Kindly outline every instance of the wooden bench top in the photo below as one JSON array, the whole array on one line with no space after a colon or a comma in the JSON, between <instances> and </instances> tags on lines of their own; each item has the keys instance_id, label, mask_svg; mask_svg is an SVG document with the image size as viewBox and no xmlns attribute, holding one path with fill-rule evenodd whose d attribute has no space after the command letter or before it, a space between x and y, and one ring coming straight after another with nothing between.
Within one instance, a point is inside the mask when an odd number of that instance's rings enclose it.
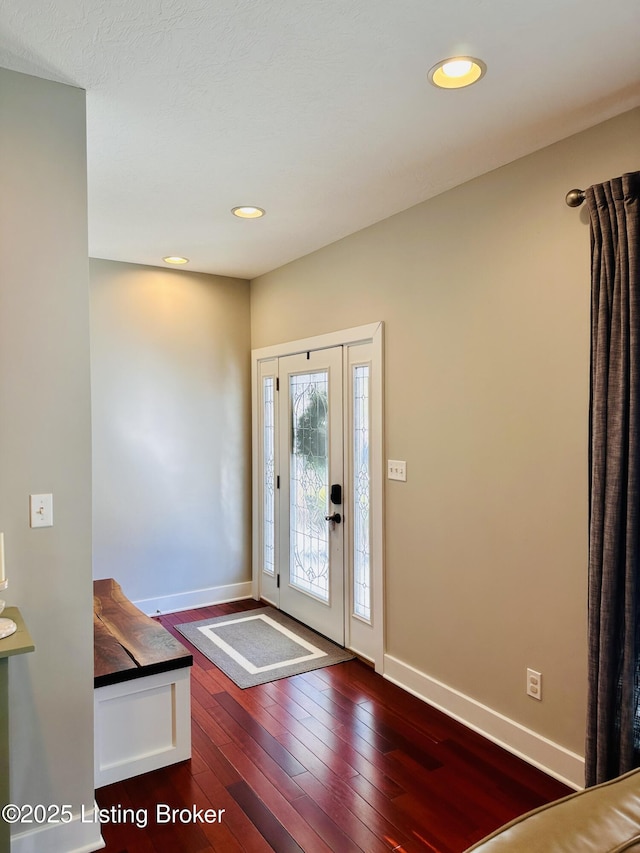
<instances>
[{"instance_id":1,"label":"wooden bench top","mask_svg":"<svg viewBox=\"0 0 640 853\"><path fill-rule=\"evenodd\" d=\"M193 662L192 656L183 645L158 622L147 616L128 600L115 580L110 578L94 581L94 687L100 687L179 668L191 666Z\"/></svg>"}]
</instances>

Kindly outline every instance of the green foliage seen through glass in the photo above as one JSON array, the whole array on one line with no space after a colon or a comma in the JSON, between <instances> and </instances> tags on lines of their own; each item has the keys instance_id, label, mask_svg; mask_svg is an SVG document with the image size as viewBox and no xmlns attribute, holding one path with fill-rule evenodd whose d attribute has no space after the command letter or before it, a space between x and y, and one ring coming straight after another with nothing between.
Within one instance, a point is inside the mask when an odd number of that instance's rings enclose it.
<instances>
[{"instance_id":1,"label":"green foliage seen through glass","mask_svg":"<svg viewBox=\"0 0 640 853\"><path fill-rule=\"evenodd\" d=\"M326 391L313 388L309 394L306 406L294 425L294 440L295 450L298 455L302 456L307 464L315 468L325 467L327 452L327 396Z\"/></svg>"}]
</instances>

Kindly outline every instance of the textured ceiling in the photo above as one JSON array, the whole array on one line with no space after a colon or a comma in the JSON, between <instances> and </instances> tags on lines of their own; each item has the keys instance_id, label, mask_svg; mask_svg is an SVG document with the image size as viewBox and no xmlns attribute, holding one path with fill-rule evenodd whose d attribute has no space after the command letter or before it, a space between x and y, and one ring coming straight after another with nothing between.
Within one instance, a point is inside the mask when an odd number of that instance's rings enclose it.
<instances>
[{"instance_id":1,"label":"textured ceiling","mask_svg":"<svg viewBox=\"0 0 640 853\"><path fill-rule=\"evenodd\" d=\"M163 255L186 254L192 270L252 278L478 175L640 104L640 2L634 0L321 0L2 0L0 7L0 66L87 89L90 254L96 257L162 266ZM477 55L489 65L485 79L465 91L442 92L427 84L427 71L437 60L458 53ZM230 215L231 207L251 203L268 210L263 220L239 221Z\"/></svg>"}]
</instances>

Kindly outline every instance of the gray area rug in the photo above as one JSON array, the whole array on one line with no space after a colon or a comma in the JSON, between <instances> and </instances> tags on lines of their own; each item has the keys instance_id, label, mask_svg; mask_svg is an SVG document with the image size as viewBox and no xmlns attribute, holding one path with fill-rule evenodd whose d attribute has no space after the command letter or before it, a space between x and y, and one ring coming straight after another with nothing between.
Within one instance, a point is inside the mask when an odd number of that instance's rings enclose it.
<instances>
[{"instance_id":1,"label":"gray area rug","mask_svg":"<svg viewBox=\"0 0 640 853\"><path fill-rule=\"evenodd\" d=\"M177 630L240 687L245 688L309 671L353 659L354 655L273 608L266 607L220 617L191 622L175 626Z\"/></svg>"}]
</instances>

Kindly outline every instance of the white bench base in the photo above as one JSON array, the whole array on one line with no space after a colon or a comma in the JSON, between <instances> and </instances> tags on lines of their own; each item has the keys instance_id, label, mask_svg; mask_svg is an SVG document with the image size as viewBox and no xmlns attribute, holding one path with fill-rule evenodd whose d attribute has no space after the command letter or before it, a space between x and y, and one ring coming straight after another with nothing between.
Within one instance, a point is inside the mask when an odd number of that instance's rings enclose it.
<instances>
[{"instance_id":1,"label":"white bench base","mask_svg":"<svg viewBox=\"0 0 640 853\"><path fill-rule=\"evenodd\" d=\"M94 783L97 788L191 758L190 666L142 677L94 689Z\"/></svg>"}]
</instances>

